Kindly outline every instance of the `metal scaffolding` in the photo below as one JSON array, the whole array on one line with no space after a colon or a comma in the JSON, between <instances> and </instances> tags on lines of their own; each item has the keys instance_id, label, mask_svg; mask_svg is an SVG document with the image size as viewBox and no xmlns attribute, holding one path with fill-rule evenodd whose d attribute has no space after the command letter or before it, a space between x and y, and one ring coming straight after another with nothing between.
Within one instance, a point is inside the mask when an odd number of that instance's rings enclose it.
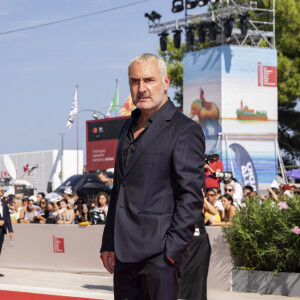
<instances>
[{"instance_id":1,"label":"metal scaffolding","mask_svg":"<svg viewBox=\"0 0 300 300\"><path fill-rule=\"evenodd\" d=\"M273 0L273 5L267 9L264 9L257 7L257 2L253 1L247 1L241 4L237 4L235 0L221 0L220 7L216 9L213 5L209 6L208 12L188 16L185 8L185 17L178 19L162 23L157 22L154 20L149 20L149 33L154 34L159 34L178 29L184 29L186 34L187 29L192 27L194 29L201 24L207 24L213 22L216 24L218 33L215 41L210 41L216 45L228 44L233 45L258 47L262 46L266 46L275 50L275 0ZM242 34L240 27L240 17L249 13L248 29L246 34ZM233 18L233 26L231 36L226 38L224 32L224 22L230 18Z\"/></svg>"}]
</instances>

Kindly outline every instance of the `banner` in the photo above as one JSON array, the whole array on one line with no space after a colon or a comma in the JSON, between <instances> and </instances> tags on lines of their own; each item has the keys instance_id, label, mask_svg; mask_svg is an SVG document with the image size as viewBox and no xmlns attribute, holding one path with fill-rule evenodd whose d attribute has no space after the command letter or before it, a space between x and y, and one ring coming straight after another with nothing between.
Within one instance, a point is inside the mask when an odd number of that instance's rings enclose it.
<instances>
[{"instance_id":1,"label":"banner","mask_svg":"<svg viewBox=\"0 0 300 300\"><path fill-rule=\"evenodd\" d=\"M258 181L256 171L256 169L252 160L249 154L246 150L245 148L238 144L234 143L229 146L235 153L235 159L237 164L241 171L244 186L252 186L254 191L258 191Z\"/></svg>"}]
</instances>

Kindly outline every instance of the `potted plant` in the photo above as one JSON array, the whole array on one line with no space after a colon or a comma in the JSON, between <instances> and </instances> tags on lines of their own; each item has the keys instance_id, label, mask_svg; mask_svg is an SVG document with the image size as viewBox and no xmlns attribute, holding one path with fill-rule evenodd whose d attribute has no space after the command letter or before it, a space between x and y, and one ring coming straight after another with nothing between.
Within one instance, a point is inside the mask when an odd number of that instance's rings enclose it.
<instances>
[{"instance_id":1,"label":"potted plant","mask_svg":"<svg viewBox=\"0 0 300 300\"><path fill-rule=\"evenodd\" d=\"M240 209L232 220L233 226L224 226L223 230L229 244L235 268L232 274L233 278L233 290L253 292L281 294L286 295L300 296L300 221L300 196L296 195L292 197L281 197L282 201L276 201L268 198L263 201L260 199L246 199L245 206Z\"/></svg>"}]
</instances>

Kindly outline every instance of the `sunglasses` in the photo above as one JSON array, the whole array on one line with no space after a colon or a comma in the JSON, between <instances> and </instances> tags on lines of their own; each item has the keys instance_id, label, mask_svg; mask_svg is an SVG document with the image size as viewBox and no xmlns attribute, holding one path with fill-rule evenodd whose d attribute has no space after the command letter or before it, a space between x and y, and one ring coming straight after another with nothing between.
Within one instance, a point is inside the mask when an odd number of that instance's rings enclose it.
<instances>
[{"instance_id":1,"label":"sunglasses","mask_svg":"<svg viewBox=\"0 0 300 300\"><path fill-rule=\"evenodd\" d=\"M233 189L225 189L225 191L233 191Z\"/></svg>"},{"instance_id":2,"label":"sunglasses","mask_svg":"<svg viewBox=\"0 0 300 300\"><path fill-rule=\"evenodd\" d=\"M33 202L28 202L28 205L33 205Z\"/></svg>"},{"instance_id":3,"label":"sunglasses","mask_svg":"<svg viewBox=\"0 0 300 300\"><path fill-rule=\"evenodd\" d=\"M210 196L215 196L215 194L208 193L207 195Z\"/></svg>"},{"instance_id":4,"label":"sunglasses","mask_svg":"<svg viewBox=\"0 0 300 300\"><path fill-rule=\"evenodd\" d=\"M46 202L39 202L42 204L46 204Z\"/></svg>"}]
</instances>

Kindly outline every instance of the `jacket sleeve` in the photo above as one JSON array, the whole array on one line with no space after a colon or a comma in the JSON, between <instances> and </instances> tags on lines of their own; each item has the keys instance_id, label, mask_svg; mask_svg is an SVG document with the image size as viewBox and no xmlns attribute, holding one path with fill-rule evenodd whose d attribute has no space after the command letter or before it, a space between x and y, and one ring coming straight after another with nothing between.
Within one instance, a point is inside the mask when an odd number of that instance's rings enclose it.
<instances>
[{"instance_id":1,"label":"jacket sleeve","mask_svg":"<svg viewBox=\"0 0 300 300\"><path fill-rule=\"evenodd\" d=\"M114 229L115 215L117 200L117 196L118 192L117 191L118 187L117 176L117 172L115 168L113 187L111 192L109 205L107 217L102 239L102 243L101 247L100 252L106 251L110 251L114 252Z\"/></svg>"},{"instance_id":2,"label":"jacket sleeve","mask_svg":"<svg viewBox=\"0 0 300 300\"><path fill-rule=\"evenodd\" d=\"M168 231L165 249L166 254L177 262L182 260L192 239L196 224L199 218L203 208L203 197L201 189L204 184L204 166L205 138L201 126L195 122L189 122L182 130L176 140L172 154L173 176L175 194L174 197L174 210L171 224Z\"/></svg>"},{"instance_id":3,"label":"jacket sleeve","mask_svg":"<svg viewBox=\"0 0 300 300\"><path fill-rule=\"evenodd\" d=\"M9 233L13 232L13 231L10 215L8 206L5 204L3 207L4 211L5 210L4 214L5 218L4 219L6 227L7 228Z\"/></svg>"}]
</instances>

